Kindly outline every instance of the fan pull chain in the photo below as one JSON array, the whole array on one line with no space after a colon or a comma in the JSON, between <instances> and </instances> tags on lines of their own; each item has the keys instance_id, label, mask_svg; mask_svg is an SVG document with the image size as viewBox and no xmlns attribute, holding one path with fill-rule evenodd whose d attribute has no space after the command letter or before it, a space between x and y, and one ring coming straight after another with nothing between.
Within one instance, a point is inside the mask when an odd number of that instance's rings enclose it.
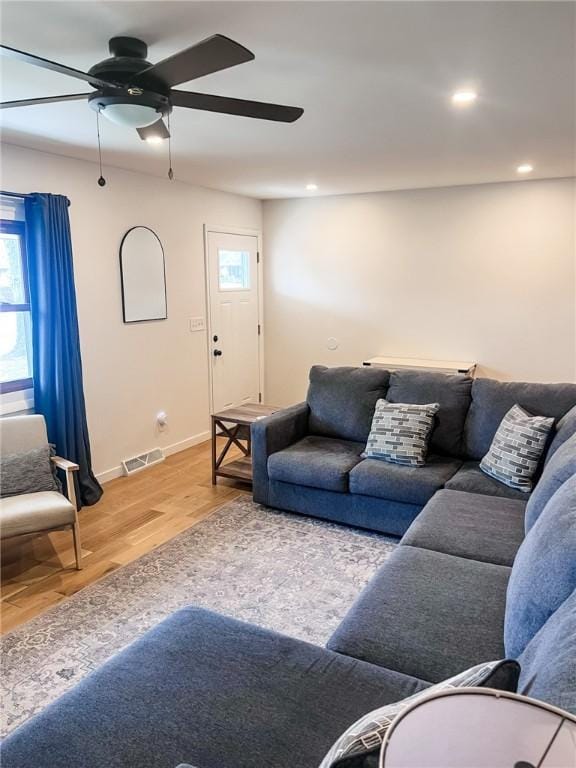
<instances>
[{"instance_id":1,"label":"fan pull chain","mask_svg":"<svg viewBox=\"0 0 576 768\"><path fill-rule=\"evenodd\" d=\"M167 118L167 122L169 135L168 140L169 164L168 177L170 181L174 181L174 175L172 167L171 141L170 113L168 110Z\"/></svg>"},{"instance_id":2,"label":"fan pull chain","mask_svg":"<svg viewBox=\"0 0 576 768\"><path fill-rule=\"evenodd\" d=\"M97 134L98 145L99 163L99 167L100 175L97 182L99 186L103 187L106 185L106 181L102 173L102 154L101 149L100 126L100 121L99 123L100 116L100 112L98 111L96 112Z\"/></svg>"}]
</instances>

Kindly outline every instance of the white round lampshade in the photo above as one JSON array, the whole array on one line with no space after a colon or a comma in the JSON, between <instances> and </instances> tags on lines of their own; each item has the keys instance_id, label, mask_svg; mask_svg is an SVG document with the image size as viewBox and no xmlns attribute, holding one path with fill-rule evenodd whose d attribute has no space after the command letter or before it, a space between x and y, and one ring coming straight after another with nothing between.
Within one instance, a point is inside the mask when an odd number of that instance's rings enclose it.
<instances>
[{"instance_id":1,"label":"white round lampshade","mask_svg":"<svg viewBox=\"0 0 576 768\"><path fill-rule=\"evenodd\" d=\"M394 721L383 744L380 759L380 768L576 768L576 718L568 713L526 697L489 689L469 688L441 692L413 705Z\"/></svg>"},{"instance_id":2,"label":"white round lampshade","mask_svg":"<svg viewBox=\"0 0 576 768\"><path fill-rule=\"evenodd\" d=\"M109 104L103 108L101 112L108 120L124 127L141 128L151 125L159 120L160 116L156 109L152 107L138 104Z\"/></svg>"}]
</instances>

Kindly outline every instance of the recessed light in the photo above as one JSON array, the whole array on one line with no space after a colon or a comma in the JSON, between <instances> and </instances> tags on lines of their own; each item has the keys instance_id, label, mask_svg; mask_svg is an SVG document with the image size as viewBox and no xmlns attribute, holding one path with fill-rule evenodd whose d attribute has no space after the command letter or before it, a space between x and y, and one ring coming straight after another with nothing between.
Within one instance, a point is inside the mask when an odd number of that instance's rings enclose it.
<instances>
[{"instance_id":1,"label":"recessed light","mask_svg":"<svg viewBox=\"0 0 576 768\"><path fill-rule=\"evenodd\" d=\"M464 106L469 105L476 101L477 97L477 92L470 90L462 90L460 91L456 91L452 96L452 101L455 105Z\"/></svg>"},{"instance_id":2,"label":"recessed light","mask_svg":"<svg viewBox=\"0 0 576 768\"><path fill-rule=\"evenodd\" d=\"M306 185L306 190L309 191L317 191L318 189L318 185L314 183L310 183Z\"/></svg>"},{"instance_id":3,"label":"recessed light","mask_svg":"<svg viewBox=\"0 0 576 768\"><path fill-rule=\"evenodd\" d=\"M153 135L146 138L146 142L150 144L158 144L162 143L163 139L162 137L155 135Z\"/></svg>"},{"instance_id":4,"label":"recessed light","mask_svg":"<svg viewBox=\"0 0 576 768\"><path fill-rule=\"evenodd\" d=\"M522 174L526 174L530 173L534 170L532 165L528 163L526 163L519 165L516 169L517 173Z\"/></svg>"}]
</instances>

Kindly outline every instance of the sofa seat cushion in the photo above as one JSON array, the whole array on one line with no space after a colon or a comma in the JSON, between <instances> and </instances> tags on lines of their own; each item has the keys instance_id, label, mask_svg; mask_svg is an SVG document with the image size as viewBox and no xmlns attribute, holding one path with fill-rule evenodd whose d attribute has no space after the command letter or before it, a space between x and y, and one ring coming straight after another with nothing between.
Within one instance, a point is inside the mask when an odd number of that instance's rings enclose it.
<instances>
[{"instance_id":1,"label":"sofa seat cushion","mask_svg":"<svg viewBox=\"0 0 576 768\"><path fill-rule=\"evenodd\" d=\"M272 480L340 492L347 492L349 485L349 471L361 461L361 455L364 449L363 443L316 436L307 436L289 447L270 456L268 460L268 474Z\"/></svg>"},{"instance_id":2,"label":"sofa seat cushion","mask_svg":"<svg viewBox=\"0 0 576 768\"><path fill-rule=\"evenodd\" d=\"M73 763L84 768L172 768L183 762L203 768L253 768L257 766L316 768L336 738L353 722L367 711L410 695L427 687L424 682L351 659L321 648L191 606L177 612L113 658L3 742L2 768L31 768L37 766L68 768Z\"/></svg>"},{"instance_id":3,"label":"sofa seat cushion","mask_svg":"<svg viewBox=\"0 0 576 768\"><path fill-rule=\"evenodd\" d=\"M68 499L63 495L55 491L43 491L0 499L0 532L2 538L45 530L75 523L75 509Z\"/></svg>"},{"instance_id":4,"label":"sofa seat cushion","mask_svg":"<svg viewBox=\"0 0 576 768\"><path fill-rule=\"evenodd\" d=\"M517 551L524 537L524 516L526 505L524 501L448 490L439 490L412 524L402 540L402 544L423 548L474 560L508 566L512 566Z\"/></svg>"},{"instance_id":5,"label":"sofa seat cushion","mask_svg":"<svg viewBox=\"0 0 576 768\"><path fill-rule=\"evenodd\" d=\"M520 500L526 502L529 496L526 492L516 490L487 475L480 469L479 462L475 461L468 461L463 463L459 469L446 483L446 489L462 491L477 494L488 495Z\"/></svg>"},{"instance_id":6,"label":"sofa seat cushion","mask_svg":"<svg viewBox=\"0 0 576 768\"><path fill-rule=\"evenodd\" d=\"M432 682L438 682L476 664L504 657L503 628L506 588L510 572L509 568L409 546L400 546L390 556L361 594L328 642L328 647L338 652Z\"/></svg>"},{"instance_id":7,"label":"sofa seat cushion","mask_svg":"<svg viewBox=\"0 0 576 768\"><path fill-rule=\"evenodd\" d=\"M369 458L365 459L355 466L350 473L350 493L365 495L413 504L425 504L457 471L462 463L458 460L442 456L431 455L426 459L426 464L420 467L415 467L390 463L384 460Z\"/></svg>"}]
</instances>

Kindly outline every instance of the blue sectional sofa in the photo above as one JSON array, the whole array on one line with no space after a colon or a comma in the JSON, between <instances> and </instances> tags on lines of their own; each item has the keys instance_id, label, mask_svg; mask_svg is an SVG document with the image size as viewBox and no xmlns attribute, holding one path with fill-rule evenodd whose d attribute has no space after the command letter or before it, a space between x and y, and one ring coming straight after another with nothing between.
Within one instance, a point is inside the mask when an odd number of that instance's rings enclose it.
<instances>
[{"instance_id":1,"label":"blue sectional sofa","mask_svg":"<svg viewBox=\"0 0 576 768\"><path fill-rule=\"evenodd\" d=\"M383 369L315 366L311 370L307 401L281 411L253 426L252 433L254 499L265 505L401 536L436 492L444 488L526 501L526 494L508 487L480 472L479 463L488 450L503 416L516 403L535 415L552 416L559 422L576 405L576 384L505 383L487 379L473 380L465 376L409 371L388 372ZM376 402L380 397L398 403L440 403L440 408L431 437L426 467L403 466L361 456L365 448ZM551 456L576 417L573 413L548 449Z\"/></svg>"},{"instance_id":2,"label":"blue sectional sofa","mask_svg":"<svg viewBox=\"0 0 576 768\"><path fill-rule=\"evenodd\" d=\"M403 698L474 665L506 657L517 659L521 668L518 689L576 714L576 418L575 397L571 411L560 420L537 485L528 500L445 488L434 493L396 548L359 597L324 649L191 606L176 612L7 738L1 748L2 768L173 768L183 762L202 768L316 768L336 738L358 717L377 707ZM310 411L302 406L274 416L257 426L258 439L280 451L304 434ZM343 498L354 496L342 491L329 491ZM492 384L478 383L480 395Z\"/></svg>"}]
</instances>

